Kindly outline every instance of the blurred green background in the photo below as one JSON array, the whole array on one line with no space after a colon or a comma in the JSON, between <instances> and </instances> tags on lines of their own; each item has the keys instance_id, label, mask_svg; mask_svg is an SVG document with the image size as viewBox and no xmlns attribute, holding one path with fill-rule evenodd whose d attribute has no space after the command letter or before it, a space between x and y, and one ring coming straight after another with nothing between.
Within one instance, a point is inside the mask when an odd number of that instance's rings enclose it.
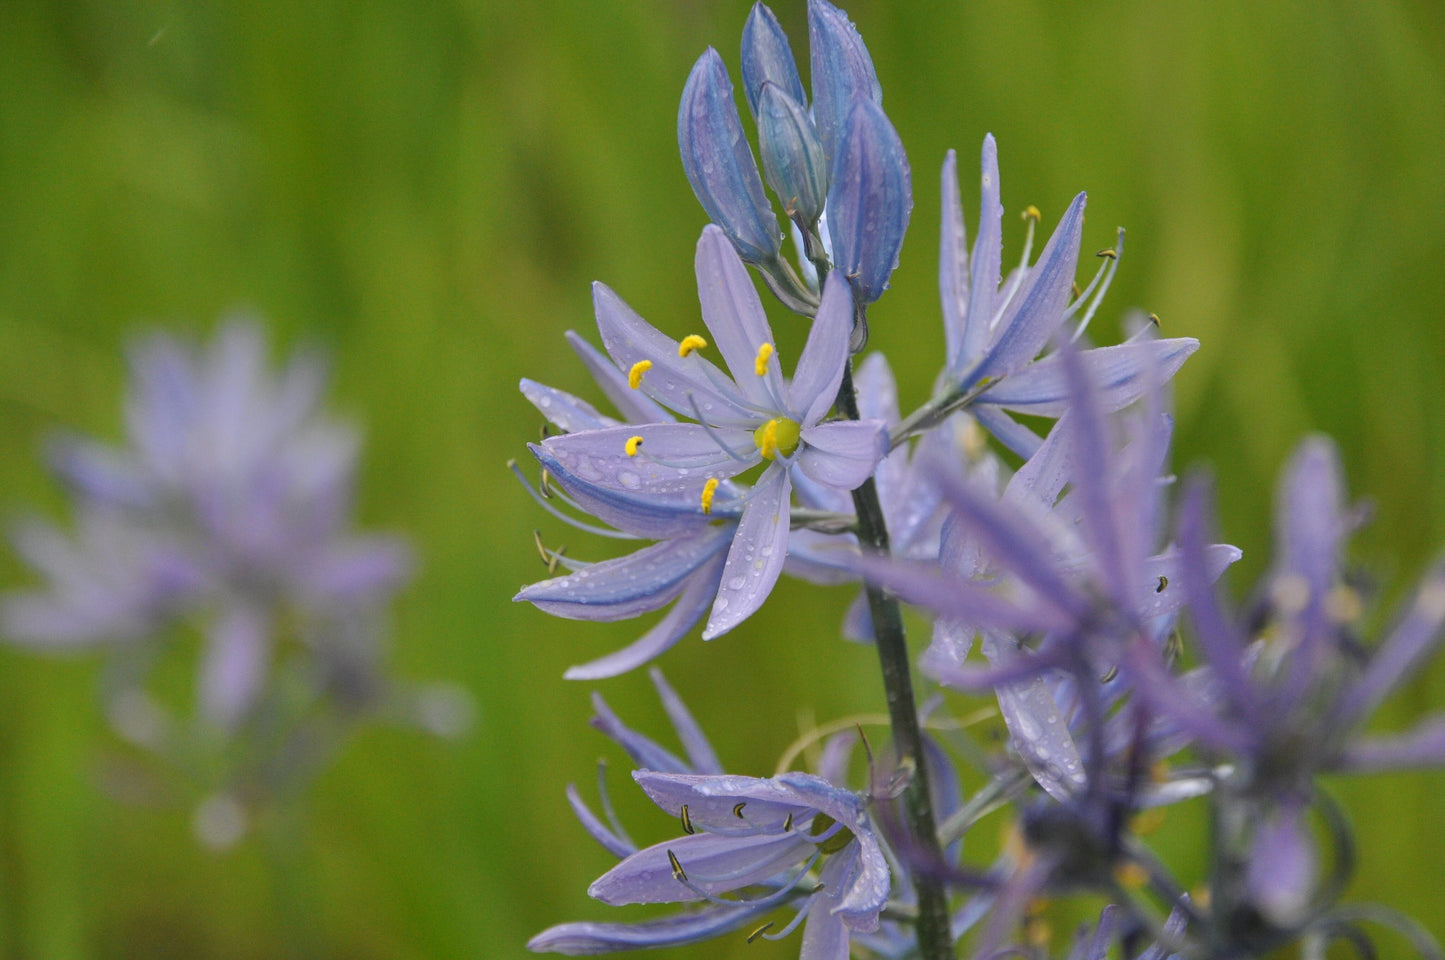
<instances>
[{"instance_id":1,"label":"blurred green background","mask_svg":"<svg viewBox=\"0 0 1445 960\"><path fill-rule=\"evenodd\" d=\"M125 338L147 326L205 331L238 306L268 317L278 349L319 339L334 357L334 408L366 424L361 520L411 537L422 568L396 610L393 664L407 678L456 680L475 695L479 719L460 744L384 726L361 729L308 794L293 876L277 884L258 842L213 855L192 842L189 810L173 804L124 805L107 796L102 769L115 742L96 705L96 658L46 659L0 647L0 956L31 958L518 958L529 935L559 920L614 917L584 890L611 861L570 818L562 786L575 780L591 798L596 757L608 754L621 813L645 843L676 828L629 792L621 758L587 726L589 686L562 682L562 669L621 646L641 628L554 621L508 598L544 572L530 542L533 529L587 557L608 555L536 510L503 468L541 424L515 390L520 375L585 392L586 377L560 332L591 329L589 281L602 278L654 323L679 335L698 326L691 253L703 220L675 157L675 102L692 61L711 43L735 71L746 0L633 3L343 0L178 3L2 0L0 14L0 503L7 514L65 509L37 460L42 439L57 426L118 438ZM1107 340L1130 305L1158 313L1166 334L1196 336L1205 344L1177 378L1177 464L1210 460L1224 491L1224 533L1247 551L1234 589L1266 565L1273 477L1294 443L1312 429L1340 439L1354 492L1377 501L1376 521L1356 542L1357 559L1400 589L1445 542L1445 328L1445 8L1431 2L855 3L848 6L875 58L888 109L913 160L916 209L892 292L872 310L873 340L899 371L905 405L923 400L941 359L936 280L938 167L946 148L958 148L970 234L977 226L974 162L986 130L1000 142L1007 263L1022 240L1016 211L1036 203L1050 226L1078 188L1091 191L1085 248L1111 246L1116 224L1129 228L1128 251L1095 330ZM784 584L761 615L705 649L693 634L660 662L736 771L765 774L811 712L825 720L881 704L872 652L834 638L848 593ZM1362 863L1354 896L1400 905L1445 935L1438 890L1445 881L1445 776L1413 775L1339 787L1362 831ZM597 684L628 720L660 735L667 729L644 675ZM1378 722L1384 729L1445 702L1445 668L1418 676ZM736 937L670 956L791 957L799 940L746 945ZM775 10L805 56L804 3L780 0ZM31 582L7 553L0 586ZM1166 842L1179 853L1199 849L1188 830Z\"/></svg>"}]
</instances>

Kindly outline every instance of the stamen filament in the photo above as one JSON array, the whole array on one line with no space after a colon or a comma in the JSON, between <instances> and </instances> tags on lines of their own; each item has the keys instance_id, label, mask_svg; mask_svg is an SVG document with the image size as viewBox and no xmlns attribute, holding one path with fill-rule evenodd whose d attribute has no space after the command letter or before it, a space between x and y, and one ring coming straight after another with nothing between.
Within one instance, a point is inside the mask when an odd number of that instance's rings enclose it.
<instances>
[{"instance_id":1,"label":"stamen filament","mask_svg":"<svg viewBox=\"0 0 1445 960\"><path fill-rule=\"evenodd\" d=\"M508 466L533 499L547 512L556 518L579 530L615 539L635 540L641 538L619 531L584 523L562 512L542 497L526 478L514 460L508 462Z\"/></svg>"},{"instance_id":2,"label":"stamen filament","mask_svg":"<svg viewBox=\"0 0 1445 960\"><path fill-rule=\"evenodd\" d=\"M1028 270L1035 236L1035 227L1040 217L1037 208L1032 205L1026 207L1023 216L1027 223L1025 243L1018 269L1014 272L1012 280L996 308L993 316L990 320L990 329L999 322L1019 289Z\"/></svg>"}]
</instances>

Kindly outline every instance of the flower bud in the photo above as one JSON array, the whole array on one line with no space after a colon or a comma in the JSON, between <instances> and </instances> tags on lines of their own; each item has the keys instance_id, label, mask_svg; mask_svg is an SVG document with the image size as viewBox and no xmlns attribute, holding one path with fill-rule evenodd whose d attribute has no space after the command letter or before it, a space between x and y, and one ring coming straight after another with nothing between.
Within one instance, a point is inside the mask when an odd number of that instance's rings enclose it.
<instances>
[{"instance_id":1,"label":"flower bud","mask_svg":"<svg viewBox=\"0 0 1445 960\"><path fill-rule=\"evenodd\" d=\"M831 163L836 163L836 153L855 99L866 98L881 106L882 94L870 56L856 29L843 12L825 0L809 0L808 8L814 121L826 155Z\"/></svg>"},{"instance_id":2,"label":"flower bud","mask_svg":"<svg viewBox=\"0 0 1445 960\"><path fill-rule=\"evenodd\" d=\"M806 108L806 97L788 39L771 10L759 1L754 5L743 31L741 51L741 67L745 93L751 112L762 123L759 106L763 84L770 82L778 86L782 92Z\"/></svg>"},{"instance_id":3,"label":"flower bud","mask_svg":"<svg viewBox=\"0 0 1445 960\"><path fill-rule=\"evenodd\" d=\"M709 48L697 61L687 81L681 101L678 120L678 139L685 172L696 196L712 220L723 230L743 260L759 264L776 260L780 249L780 230L764 191L758 168L743 132L726 69L716 50Z\"/></svg>"},{"instance_id":4,"label":"flower bud","mask_svg":"<svg viewBox=\"0 0 1445 960\"><path fill-rule=\"evenodd\" d=\"M879 105L869 98L856 99L833 161L827 206L834 266L848 278L863 305L877 300L887 287L907 228L912 205L910 168L899 137Z\"/></svg>"},{"instance_id":5,"label":"flower bud","mask_svg":"<svg viewBox=\"0 0 1445 960\"><path fill-rule=\"evenodd\" d=\"M827 198L828 175L827 162L816 133L804 106L769 80L762 85L757 108L760 152L767 181L783 204L788 214L806 225L815 224Z\"/></svg>"}]
</instances>

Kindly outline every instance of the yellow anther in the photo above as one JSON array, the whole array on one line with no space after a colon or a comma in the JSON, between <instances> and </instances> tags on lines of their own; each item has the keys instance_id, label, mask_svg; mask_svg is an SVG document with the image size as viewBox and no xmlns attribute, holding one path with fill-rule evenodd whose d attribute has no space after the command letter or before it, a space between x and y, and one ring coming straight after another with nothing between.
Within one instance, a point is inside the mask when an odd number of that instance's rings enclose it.
<instances>
[{"instance_id":1,"label":"yellow anther","mask_svg":"<svg viewBox=\"0 0 1445 960\"><path fill-rule=\"evenodd\" d=\"M628 457L632 457L636 456L639 447L643 441L643 437L638 434L627 439L625 443L625 452Z\"/></svg>"},{"instance_id":2,"label":"yellow anther","mask_svg":"<svg viewBox=\"0 0 1445 960\"><path fill-rule=\"evenodd\" d=\"M1156 593L1161 593L1168 587L1169 581L1167 576L1161 575L1157 578L1157 582L1155 590Z\"/></svg>"},{"instance_id":3,"label":"yellow anther","mask_svg":"<svg viewBox=\"0 0 1445 960\"><path fill-rule=\"evenodd\" d=\"M1149 321L1157 328L1161 326L1160 320L1157 314L1151 313L1148 316Z\"/></svg>"},{"instance_id":4,"label":"yellow anther","mask_svg":"<svg viewBox=\"0 0 1445 960\"><path fill-rule=\"evenodd\" d=\"M667 850L666 853L674 878L680 883L687 884L687 877L678 859L671 850Z\"/></svg>"},{"instance_id":5,"label":"yellow anther","mask_svg":"<svg viewBox=\"0 0 1445 960\"><path fill-rule=\"evenodd\" d=\"M769 929L774 926L775 922L770 920L761 925L748 935L746 942L750 944L754 942L757 938L765 933Z\"/></svg>"},{"instance_id":6,"label":"yellow anther","mask_svg":"<svg viewBox=\"0 0 1445 960\"><path fill-rule=\"evenodd\" d=\"M1117 259L1117 253L1115 249L1111 248L1107 248L1096 252L1096 257L1100 258Z\"/></svg>"},{"instance_id":7,"label":"yellow anther","mask_svg":"<svg viewBox=\"0 0 1445 960\"><path fill-rule=\"evenodd\" d=\"M719 482L718 478L709 478L704 485L701 495L701 507L704 514L710 515L713 501Z\"/></svg>"},{"instance_id":8,"label":"yellow anther","mask_svg":"<svg viewBox=\"0 0 1445 960\"><path fill-rule=\"evenodd\" d=\"M762 458L773 461L778 455L789 456L796 450L800 437L800 426L794 421L787 418L775 418L766 422L754 431L754 441Z\"/></svg>"},{"instance_id":9,"label":"yellow anther","mask_svg":"<svg viewBox=\"0 0 1445 960\"><path fill-rule=\"evenodd\" d=\"M706 348L708 344L704 338L695 334L689 334L682 339L679 343L678 352L679 357L685 357L694 351Z\"/></svg>"},{"instance_id":10,"label":"yellow anther","mask_svg":"<svg viewBox=\"0 0 1445 960\"><path fill-rule=\"evenodd\" d=\"M1041 218L1041 214L1036 206L1030 204L1021 212L1021 219L1028 221L1033 221L1038 222Z\"/></svg>"},{"instance_id":11,"label":"yellow anther","mask_svg":"<svg viewBox=\"0 0 1445 960\"><path fill-rule=\"evenodd\" d=\"M690 818L689 805L683 804L680 811L680 820L685 833L692 836L695 832L695 829Z\"/></svg>"},{"instance_id":12,"label":"yellow anther","mask_svg":"<svg viewBox=\"0 0 1445 960\"><path fill-rule=\"evenodd\" d=\"M635 389L640 388L642 375L653 366L652 361L644 359L636 362L631 368L628 374L628 383L630 388Z\"/></svg>"},{"instance_id":13,"label":"yellow anther","mask_svg":"<svg viewBox=\"0 0 1445 960\"><path fill-rule=\"evenodd\" d=\"M1117 865L1114 871L1114 878L1124 889L1135 890L1141 888L1148 882L1149 876L1147 870L1137 862L1129 861Z\"/></svg>"},{"instance_id":14,"label":"yellow anther","mask_svg":"<svg viewBox=\"0 0 1445 960\"><path fill-rule=\"evenodd\" d=\"M775 351L774 346L770 343L763 343L759 348L755 360L755 372L757 376L761 377L765 375L767 371L767 362L773 355Z\"/></svg>"}]
</instances>

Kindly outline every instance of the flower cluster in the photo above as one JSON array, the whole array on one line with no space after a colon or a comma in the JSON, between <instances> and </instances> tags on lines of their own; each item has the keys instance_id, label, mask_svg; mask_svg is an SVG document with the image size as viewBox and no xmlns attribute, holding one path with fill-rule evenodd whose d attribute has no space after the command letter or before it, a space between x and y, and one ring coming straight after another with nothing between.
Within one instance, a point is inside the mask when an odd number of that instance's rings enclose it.
<instances>
[{"instance_id":1,"label":"flower cluster","mask_svg":"<svg viewBox=\"0 0 1445 960\"><path fill-rule=\"evenodd\" d=\"M621 724L598 698L596 724L636 760L633 779L684 835L642 849L568 793L583 825L618 861L588 891L606 904L689 903L677 914L637 922L567 923L536 936L531 949L576 954L688 943L745 929L773 939L802 924L801 957L953 957L962 937L977 957L1041 956L1035 905L1050 897L1085 891L1112 904L1072 942L1069 958L1261 957L1291 942L1320 957L1335 937L1366 944L1358 919L1392 923L1429 956L1440 952L1406 919L1340 905L1353 842L1344 815L1319 785L1320 774L1445 764L1445 718L1389 738L1359 732L1367 717L1438 644L1445 625L1445 565L1434 569L1376 648L1361 640L1369 600L1347 570L1344 543L1361 516L1346 505L1339 461L1328 440L1307 439L1280 483L1277 559L1246 610L1232 613L1216 583L1241 554L1211 532L1209 481L1191 478L1175 508L1169 382L1199 345L1193 338L1160 338L1156 323L1131 315L1122 344L1093 346L1089 328L1120 262L1123 230L1083 289L1076 284L1086 198L1078 194L1034 258L1034 207L1017 266L1005 272L997 143L983 139L977 235L969 245L953 152L943 160L939 270L944 346L932 398L904 416L886 360L864 350L869 309L887 289L911 211L911 173L865 45L845 15L824 0L808 0L812 101L805 93L788 40L768 7L755 4L742 35L742 80L763 164L759 173L721 56L709 49L687 79L677 125L684 171L708 216L694 259L703 327L660 332L599 283L593 297L602 351L571 332L568 339L621 417L603 415L582 398L525 380L521 389L560 433L534 445L541 504L575 526L620 539L652 541L626 555L589 564L542 548L551 576L516 597L570 619L621 620L673 607L633 645L568 671L570 679L607 679L657 658L702 622L704 640L726 633L759 609L783 572L820 583L862 582L842 633L875 643L887 688L893 739L883 786L870 752L866 783L841 759L854 737L834 731L817 774L792 771L790 754L770 778L728 775L671 688L653 676L689 758L685 762ZM1151 850L1142 827L1165 806L1188 802L1211 805L1211 877L1192 892ZM906 601L933 618L933 637L918 667L943 690L988 696L986 714L953 718L937 699L918 709L898 604ZM807 341L787 378L749 266L785 308L811 318ZM1003 852L990 864L967 863L960 842L988 815L1011 810ZM956 756L968 757L985 781L970 797L961 789ZM797 258L789 261L765 179L791 225ZM997 716L1003 747L966 731Z\"/></svg>"},{"instance_id":2,"label":"flower cluster","mask_svg":"<svg viewBox=\"0 0 1445 960\"><path fill-rule=\"evenodd\" d=\"M108 711L119 733L196 774L234 821L246 801L310 765L302 755L317 745L317 733L377 705L388 692L382 664L383 618L391 597L410 575L410 551L397 538L355 533L349 519L360 443L357 431L321 412L326 369L317 356L298 352L278 374L270 370L262 328L252 321L232 320L205 346L158 333L134 342L125 408L126 442L118 447L75 436L58 437L49 447L51 468L72 496L76 527L73 535L40 518L21 523L13 536L17 551L44 579L37 588L9 593L0 602L0 627L11 642L54 652L105 645L112 651ZM146 688L160 646L192 632L202 639L192 721L178 721ZM229 757L217 779L212 753ZM220 810L213 802L197 816L205 839L206 810ZM276 747L277 730L291 730L285 745Z\"/></svg>"}]
</instances>

